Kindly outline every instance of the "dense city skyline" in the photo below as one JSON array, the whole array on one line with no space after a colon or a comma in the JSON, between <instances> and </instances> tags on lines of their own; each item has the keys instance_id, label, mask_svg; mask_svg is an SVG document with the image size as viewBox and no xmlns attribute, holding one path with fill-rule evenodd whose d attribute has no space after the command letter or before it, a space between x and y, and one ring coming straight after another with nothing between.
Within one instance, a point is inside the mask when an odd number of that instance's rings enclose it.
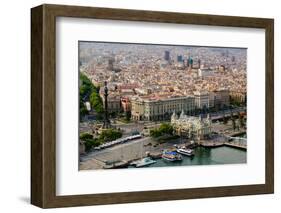
<instances>
[{"instance_id":1,"label":"dense city skyline","mask_svg":"<svg viewBox=\"0 0 281 213\"><path fill-rule=\"evenodd\" d=\"M79 42L80 50L80 71L85 74L90 78L94 85L102 87L105 81L108 81L109 93L109 108L114 107L122 97L129 98L131 102L137 99L146 100L157 99L161 100L173 97L179 97L196 96L207 93L209 97L209 102L206 107L214 106L215 91L225 91L241 101L245 100L247 83L246 73L247 49L235 48L201 47L185 46L137 44L117 43L87 42Z\"/></svg>"},{"instance_id":2,"label":"dense city skyline","mask_svg":"<svg viewBox=\"0 0 281 213\"><path fill-rule=\"evenodd\" d=\"M217 164L213 161L224 163L246 163L246 153L232 150L227 148L220 148L222 152L228 153L232 157L215 160L216 155L207 157L205 164L200 156L210 148L224 146L236 147L243 150L247 149L246 137L247 77L247 48L242 48L169 45L101 42L79 41L80 103L80 139L81 169L134 167L153 166L165 166L165 161L182 161L181 165ZM195 160L183 158L182 155L191 157L195 155ZM89 161L88 152L93 152ZM172 166L176 164L168 164Z\"/></svg>"}]
</instances>

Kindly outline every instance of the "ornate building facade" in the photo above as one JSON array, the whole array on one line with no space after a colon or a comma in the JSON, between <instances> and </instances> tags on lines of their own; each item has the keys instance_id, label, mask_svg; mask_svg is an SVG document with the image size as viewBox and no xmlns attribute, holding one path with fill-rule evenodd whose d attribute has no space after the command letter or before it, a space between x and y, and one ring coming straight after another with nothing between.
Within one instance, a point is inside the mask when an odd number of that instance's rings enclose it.
<instances>
[{"instance_id":1,"label":"ornate building facade","mask_svg":"<svg viewBox=\"0 0 281 213\"><path fill-rule=\"evenodd\" d=\"M209 114L206 119L202 119L201 117L188 116L184 114L184 111L182 111L179 117L178 117L174 111L173 115L171 117L171 124L173 127L176 134L182 136L186 136L186 137L199 140L204 138L204 137L209 135L212 131L212 123Z\"/></svg>"},{"instance_id":2,"label":"ornate building facade","mask_svg":"<svg viewBox=\"0 0 281 213\"><path fill-rule=\"evenodd\" d=\"M145 120L149 121L164 120L170 119L170 117L175 110L176 113L180 113L183 110L187 112L192 112L195 108L194 97L190 96L186 96L182 97L171 97L159 99L150 99L142 98L138 97L131 100L132 114L132 119L135 120Z\"/></svg>"}]
</instances>

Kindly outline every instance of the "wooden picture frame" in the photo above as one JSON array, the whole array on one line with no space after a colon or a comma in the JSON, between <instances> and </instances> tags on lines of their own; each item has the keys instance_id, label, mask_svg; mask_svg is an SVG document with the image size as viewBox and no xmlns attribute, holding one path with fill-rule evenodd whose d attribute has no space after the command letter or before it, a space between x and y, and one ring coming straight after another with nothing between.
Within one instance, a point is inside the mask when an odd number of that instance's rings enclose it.
<instances>
[{"instance_id":1,"label":"wooden picture frame","mask_svg":"<svg viewBox=\"0 0 281 213\"><path fill-rule=\"evenodd\" d=\"M31 9L31 204L44 208L108 204L140 202L172 200L196 198L261 194L273 193L274 189L274 72L274 19L240 17L163 12L118 9L55 5L42 5ZM265 124L266 128L265 171L265 184L200 188L163 190L153 191L142 191L115 193L77 195L61 196L56 196L56 78L56 17L88 18L118 20L185 24L258 28L265 29L266 39L266 65L265 69L266 73L266 117Z\"/></svg>"}]
</instances>

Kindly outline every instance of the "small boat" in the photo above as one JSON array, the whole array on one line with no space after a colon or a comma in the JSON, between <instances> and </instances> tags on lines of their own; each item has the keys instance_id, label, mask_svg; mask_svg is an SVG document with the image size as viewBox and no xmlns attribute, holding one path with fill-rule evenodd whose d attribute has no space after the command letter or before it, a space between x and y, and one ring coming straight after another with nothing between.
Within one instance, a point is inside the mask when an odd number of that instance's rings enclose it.
<instances>
[{"instance_id":1,"label":"small boat","mask_svg":"<svg viewBox=\"0 0 281 213\"><path fill-rule=\"evenodd\" d=\"M181 161L182 159L182 158L181 154L176 153L178 152L170 151L164 151L162 155L162 157L164 160L171 161Z\"/></svg>"},{"instance_id":2,"label":"small boat","mask_svg":"<svg viewBox=\"0 0 281 213\"><path fill-rule=\"evenodd\" d=\"M135 163L135 165L137 168L147 166L152 164L157 162L156 161L151 159L150 157L147 157L143 158Z\"/></svg>"},{"instance_id":3,"label":"small boat","mask_svg":"<svg viewBox=\"0 0 281 213\"><path fill-rule=\"evenodd\" d=\"M121 160L123 161L110 162L106 162L106 163L103 167L103 169L115 169L122 168L126 168L130 165L129 164L127 161Z\"/></svg>"},{"instance_id":4,"label":"small boat","mask_svg":"<svg viewBox=\"0 0 281 213\"><path fill-rule=\"evenodd\" d=\"M180 148L176 150L178 151L177 152L184 155L189 156L193 156L194 154L194 150L186 148Z\"/></svg>"}]
</instances>

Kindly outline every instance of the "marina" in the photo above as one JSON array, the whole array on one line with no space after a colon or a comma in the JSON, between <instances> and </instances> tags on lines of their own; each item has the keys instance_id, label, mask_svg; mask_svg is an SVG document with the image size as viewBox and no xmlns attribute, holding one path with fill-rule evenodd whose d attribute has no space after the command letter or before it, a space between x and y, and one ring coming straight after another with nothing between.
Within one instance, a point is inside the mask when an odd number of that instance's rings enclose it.
<instances>
[{"instance_id":1,"label":"marina","mask_svg":"<svg viewBox=\"0 0 281 213\"><path fill-rule=\"evenodd\" d=\"M246 152L243 150L225 146L221 146L221 147L214 148L198 147L194 149L194 155L193 157L183 156L182 161L170 162L172 161L166 161L160 158L161 159L156 159L156 163L146 166L149 167L155 167L178 166L182 166L203 165L211 165L232 164L242 164L247 163L247 161Z\"/></svg>"},{"instance_id":2,"label":"marina","mask_svg":"<svg viewBox=\"0 0 281 213\"><path fill-rule=\"evenodd\" d=\"M144 144L148 144L151 142L146 137L130 143L120 144L114 147L102 150L92 152L83 158L81 158L80 167L82 170L87 169L105 169L128 168L154 167L171 166L209 165L224 164L241 164L247 162L247 157L246 147L241 145L229 142L205 143L201 142L200 144L187 142L180 144L181 140L173 141L156 147L150 146L144 146ZM175 142L179 142L179 144L175 144ZM136 149L141 146L142 148Z\"/></svg>"}]
</instances>

